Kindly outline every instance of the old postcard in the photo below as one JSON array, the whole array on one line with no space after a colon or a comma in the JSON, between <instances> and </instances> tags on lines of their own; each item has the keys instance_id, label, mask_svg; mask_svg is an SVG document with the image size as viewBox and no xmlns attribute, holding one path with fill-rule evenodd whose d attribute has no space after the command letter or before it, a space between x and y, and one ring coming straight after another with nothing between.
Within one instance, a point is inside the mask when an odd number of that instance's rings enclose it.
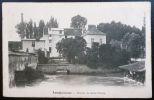
<instances>
[{"instance_id":1,"label":"old postcard","mask_svg":"<svg viewBox=\"0 0 154 100\"><path fill-rule=\"evenodd\" d=\"M80 2L54 3L56 2L48 3L14 3L8 2L2 4L2 8L3 50L3 96L8 97L25 97L66 98L134 98L150 98L152 97L151 50L151 6L150 2L84 2Z\"/></svg>"}]
</instances>

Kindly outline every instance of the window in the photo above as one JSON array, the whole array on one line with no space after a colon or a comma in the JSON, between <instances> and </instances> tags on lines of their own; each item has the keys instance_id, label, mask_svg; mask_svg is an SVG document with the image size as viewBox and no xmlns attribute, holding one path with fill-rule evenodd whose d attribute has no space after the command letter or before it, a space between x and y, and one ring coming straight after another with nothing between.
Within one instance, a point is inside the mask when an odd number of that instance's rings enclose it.
<instances>
[{"instance_id":1,"label":"window","mask_svg":"<svg viewBox=\"0 0 154 100\"><path fill-rule=\"evenodd\" d=\"M35 41L32 41L32 47L35 47Z\"/></svg>"},{"instance_id":2,"label":"window","mask_svg":"<svg viewBox=\"0 0 154 100\"><path fill-rule=\"evenodd\" d=\"M102 44L102 39L100 39L100 44Z\"/></svg>"},{"instance_id":3,"label":"window","mask_svg":"<svg viewBox=\"0 0 154 100\"><path fill-rule=\"evenodd\" d=\"M94 38L91 38L91 43L95 42L94 41Z\"/></svg>"},{"instance_id":4,"label":"window","mask_svg":"<svg viewBox=\"0 0 154 100\"><path fill-rule=\"evenodd\" d=\"M49 43L52 43L52 40L49 40Z\"/></svg>"},{"instance_id":5,"label":"window","mask_svg":"<svg viewBox=\"0 0 154 100\"><path fill-rule=\"evenodd\" d=\"M49 47L49 51L51 54L52 49L53 48Z\"/></svg>"},{"instance_id":6,"label":"window","mask_svg":"<svg viewBox=\"0 0 154 100\"><path fill-rule=\"evenodd\" d=\"M66 38L67 38L66 34L65 37Z\"/></svg>"},{"instance_id":7,"label":"window","mask_svg":"<svg viewBox=\"0 0 154 100\"><path fill-rule=\"evenodd\" d=\"M49 36L50 37L52 37L51 33Z\"/></svg>"}]
</instances>

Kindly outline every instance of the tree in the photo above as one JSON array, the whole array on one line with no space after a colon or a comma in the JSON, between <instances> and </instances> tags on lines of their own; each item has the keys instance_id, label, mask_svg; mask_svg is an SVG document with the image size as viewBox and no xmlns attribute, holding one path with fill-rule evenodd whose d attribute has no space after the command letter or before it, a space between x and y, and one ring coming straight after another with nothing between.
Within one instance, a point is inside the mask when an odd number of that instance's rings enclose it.
<instances>
[{"instance_id":1,"label":"tree","mask_svg":"<svg viewBox=\"0 0 154 100\"><path fill-rule=\"evenodd\" d=\"M143 43L142 43L144 39L143 38L143 37L138 34L133 33L129 34L131 33L126 33L128 34L125 34L122 40L123 46L123 48L127 50L130 54L130 55L132 58L136 58L140 57L141 53L142 53Z\"/></svg>"},{"instance_id":2,"label":"tree","mask_svg":"<svg viewBox=\"0 0 154 100\"><path fill-rule=\"evenodd\" d=\"M40 49L38 51L38 63L41 64L46 64L48 62L48 58L46 57L45 56L45 52Z\"/></svg>"},{"instance_id":3,"label":"tree","mask_svg":"<svg viewBox=\"0 0 154 100\"><path fill-rule=\"evenodd\" d=\"M132 33L131 36L129 43L129 51L131 55L132 58L139 58L141 53L141 38L138 34Z\"/></svg>"},{"instance_id":4,"label":"tree","mask_svg":"<svg viewBox=\"0 0 154 100\"><path fill-rule=\"evenodd\" d=\"M122 24L121 22L117 22L113 21L110 23L99 23L101 24L97 25L97 29L105 33L106 33L107 39L107 43L108 43L113 39L114 40L121 41L121 40L124 36L125 34L129 33L133 33L133 32L137 34L141 35L142 31L134 26L132 27L129 25Z\"/></svg>"},{"instance_id":5,"label":"tree","mask_svg":"<svg viewBox=\"0 0 154 100\"><path fill-rule=\"evenodd\" d=\"M34 37L35 39L38 38L38 29L36 25L36 23L34 23L33 32L34 30Z\"/></svg>"},{"instance_id":6,"label":"tree","mask_svg":"<svg viewBox=\"0 0 154 100\"><path fill-rule=\"evenodd\" d=\"M39 38L43 37L43 35L45 24L43 20L40 20L39 23L38 31L39 37L38 35Z\"/></svg>"},{"instance_id":7,"label":"tree","mask_svg":"<svg viewBox=\"0 0 154 100\"><path fill-rule=\"evenodd\" d=\"M70 27L77 28L84 29L86 24L87 24L87 19L86 18L79 15L77 15L73 17L72 16L71 23Z\"/></svg>"},{"instance_id":8,"label":"tree","mask_svg":"<svg viewBox=\"0 0 154 100\"><path fill-rule=\"evenodd\" d=\"M53 17L51 15L49 22L47 23L47 27L50 28L58 28L58 24L57 20Z\"/></svg>"},{"instance_id":9,"label":"tree","mask_svg":"<svg viewBox=\"0 0 154 100\"><path fill-rule=\"evenodd\" d=\"M33 22L34 21L30 20L27 27L29 29L30 37L31 38L33 38L34 34L33 36Z\"/></svg>"},{"instance_id":10,"label":"tree","mask_svg":"<svg viewBox=\"0 0 154 100\"><path fill-rule=\"evenodd\" d=\"M48 35L48 30L47 23L44 28L44 35Z\"/></svg>"},{"instance_id":11,"label":"tree","mask_svg":"<svg viewBox=\"0 0 154 100\"><path fill-rule=\"evenodd\" d=\"M75 63L76 60L80 58L78 57L82 56L79 54L84 54L84 52L86 48L86 41L81 37L75 37L75 39L71 38L62 39L61 41L56 44L56 48L59 53L63 55L63 57L64 57L71 63Z\"/></svg>"},{"instance_id":12,"label":"tree","mask_svg":"<svg viewBox=\"0 0 154 100\"><path fill-rule=\"evenodd\" d=\"M104 44L99 47L100 62L104 63L102 64L108 67L115 67L123 65L128 64L130 59L129 52L127 52L127 51L117 47L113 47L109 44Z\"/></svg>"},{"instance_id":13,"label":"tree","mask_svg":"<svg viewBox=\"0 0 154 100\"><path fill-rule=\"evenodd\" d=\"M26 35L26 23L24 22L22 22L18 24L14 27L17 29L17 33L18 33L21 39L25 37Z\"/></svg>"},{"instance_id":14,"label":"tree","mask_svg":"<svg viewBox=\"0 0 154 100\"><path fill-rule=\"evenodd\" d=\"M87 48L87 64L90 68L94 68L94 69L98 67L97 65L99 62L99 43L95 42L94 42L92 46L92 48Z\"/></svg>"},{"instance_id":15,"label":"tree","mask_svg":"<svg viewBox=\"0 0 154 100\"><path fill-rule=\"evenodd\" d=\"M33 38L33 21L31 19L26 25L26 38Z\"/></svg>"}]
</instances>

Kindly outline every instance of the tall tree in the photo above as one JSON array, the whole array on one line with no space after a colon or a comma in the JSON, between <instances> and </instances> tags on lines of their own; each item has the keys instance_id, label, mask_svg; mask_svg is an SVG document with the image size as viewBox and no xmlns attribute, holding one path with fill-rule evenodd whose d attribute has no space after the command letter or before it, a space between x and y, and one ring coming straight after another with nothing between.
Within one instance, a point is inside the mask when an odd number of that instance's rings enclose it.
<instances>
[{"instance_id":1,"label":"tall tree","mask_svg":"<svg viewBox=\"0 0 154 100\"><path fill-rule=\"evenodd\" d=\"M31 19L26 25L26 38L33 38L33 21Z\"/></svg>"},{"instance_id":2,"label":"tall tree","mask_svg":"<svg viewBox=\"0 0 154 100\"><path fill-rule=\"evenodd\" d=\"M43 35L45 24L43 20L40 20L39 23L38 30L39 38L43 37Z\"/></svg>"},{"instance_id":3,"label":"tall tree","mask_svg":"<svg viewBox=\"0 0 154 100\"><path fill-rule=\"evenodd\" d=\"M38 29L36 25L36 23L34 23L33 32L34 30L34 37L35 39L38 38Z\"/></svg>"},{"instance_id":4,"label":"tall tree","mask_svg":"<svg viewBox=\"0 0 154 100\"><path fill-rule=\"evenodd\" d=\"M55 18L51 16L49 22L47 23L47 27L50 28L58 28L58 23L56 18L55 20Z\"/></svg>"},{"instance_id":5,"label":"tall tree","mask_svg":"<svg viewBox=\"0 0 154 100\"><path fill-rule=\"evenodd\" d=\"M77 16L72 17L70 27L77 28L84 29L86 24L87 24L87 19L86 18L79 15L75 15Z\"/></svg>"},{"instance_id":6,"label":"tall tree","mask_svg":"<svg viewBox=\"0 0 154 100\"><path fill-rule=\"evenodd\" d=\"M44 28L44 35L47 35L48 33L48 26L47 25L49 24L46 24Z\"/></svg>"},{"instance_id":7,"label":"tall tree","mask_svg":"<svg viewBox=\"0 0 154 100\"><path fill-rule=\"evenodd\" d=\"M26 35L26 23L24 22L22 22L18 24L14 27L17 29L17 33L18 33L21 39L25 37Z\"/></svg>"},{"instance_id":8,"label":"tall tree","mask_svg":"<svg viewBox=\"0 0 154 100\"><path fill-rule=\"evenodd\" d=\"M33 38L34 34L33 36L33 21L31 19L28 24L28 26L30 34L30 38Z\"/></svg>"}]
</instances>

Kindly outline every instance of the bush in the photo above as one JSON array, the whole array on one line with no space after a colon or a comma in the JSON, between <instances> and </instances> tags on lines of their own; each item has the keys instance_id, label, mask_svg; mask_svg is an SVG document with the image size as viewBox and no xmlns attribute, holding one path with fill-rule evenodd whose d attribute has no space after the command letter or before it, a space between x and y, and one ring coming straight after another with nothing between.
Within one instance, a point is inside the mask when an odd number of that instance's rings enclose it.
<instances>
[{"instance_id":1,"label":"bush","mask_svg":"<svg viewBox=\"0 0 154 100\"><path fill-rule=\"evenodd\" d=\"M91 68L96 68L100 67L105 68L115 68L122 65L128 64L130 60L130 55L127 51L120 48L113 47L109 44L104 44L98 47L95 46L95 48L89 48L87 51L87 66Z\"/></svg>"},{"instance_id":2,"label":"bush","mask_svg":"<svg viewBox=\"0 0 154 100\"><path fill-rule=\"evenodd\" d=\"M49 58L45 57L45 52L40 49L38 51L38 63L40 64L44 64L48 63L48 59Z\"/></svg>"}]
</instances>

